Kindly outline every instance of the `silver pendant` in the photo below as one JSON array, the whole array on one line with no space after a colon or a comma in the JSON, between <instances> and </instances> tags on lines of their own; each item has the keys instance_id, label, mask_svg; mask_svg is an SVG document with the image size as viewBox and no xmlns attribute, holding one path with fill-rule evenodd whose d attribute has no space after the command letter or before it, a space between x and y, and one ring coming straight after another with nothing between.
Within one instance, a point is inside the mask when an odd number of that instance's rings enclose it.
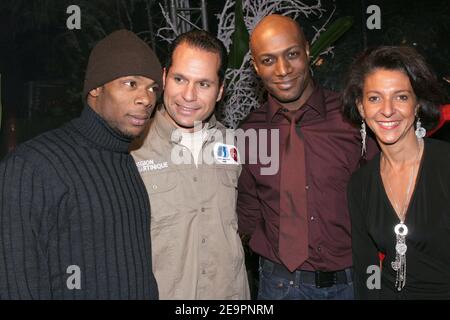
<instances>
[{"instance_id":1,"label":"silver pendant","mask_svg":"<svg viewBox=\"0 0 450 320\"><path fill-rule=\"evenodd\" d=\"M406 236L408 233L408 229L406 225L401 222L395 226L394 230L396 235L396 243L395 247L396 253L396 257L395 261L391 262L391 266L396 273L396 283L395 285L398 291L401 291L405 285L406 281L406 253L407 249L406 240Z\"/></svg>"},{"instance_id":2,"label":"silver pendant","mask_svg":"<svg viewBox=\"0 0 450 320\"><path fill-rule=\"evenodd\" d=\"M405 255L405 254L407 250L407 245L404 243L397 243L396 246L396 252L400 255Z\"/></svg>"},{"instance_id":3,"label":"silver pendant","mask_svg":"<svg viewBox=\"0 0 450 320\"><path fill-rule=\"evenodd\" d=\"M396 235L405 237L408 233L408 229L406 225L403 223L401 222L395 226L394 231Z\"/></svg>"},{"instance_id":4,"label":"silver pendant","mask_svg":"<svg viewBox=\"0 0 450 320\"><path fill-rule=\"evenodd\" d=\"M400 269L400 265L399 261L396 260L392 262L391 261L391 265L394 271L396 271Z\"/></svg>"}]
</instances>

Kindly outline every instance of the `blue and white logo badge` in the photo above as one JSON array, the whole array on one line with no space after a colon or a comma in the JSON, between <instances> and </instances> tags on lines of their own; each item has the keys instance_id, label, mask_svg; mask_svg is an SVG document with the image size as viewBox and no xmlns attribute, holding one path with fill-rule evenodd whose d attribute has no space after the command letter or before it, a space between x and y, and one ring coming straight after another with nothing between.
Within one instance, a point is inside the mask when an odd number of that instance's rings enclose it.
<instances>
[{"instance_id":1,"label":"blue and white logo badge","mask_svg":"<svg viewBox=\"0 0 450 320\"><path fill-rule=\"evenodd\" d=\"M215 160L219 163L226 164L238 164L238 155L237 148L233 145L229 145L221 143L217 143L214 147L214 156Z\"/></svg>"}]
</instances>

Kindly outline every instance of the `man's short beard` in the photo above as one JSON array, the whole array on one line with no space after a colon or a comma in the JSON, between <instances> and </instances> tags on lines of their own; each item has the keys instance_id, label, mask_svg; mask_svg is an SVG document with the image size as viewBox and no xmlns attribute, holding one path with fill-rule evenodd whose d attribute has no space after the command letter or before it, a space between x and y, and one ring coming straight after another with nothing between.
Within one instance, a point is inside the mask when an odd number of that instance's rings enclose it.
<instances>
[{"instance_id":1,"label":"man's short beard","mask_svg":"<svg viewBox=\"0 0 450 320\"><path fill-rule=\"evenodd\" d=\"M125 138L125 139L132 140L139 137L141 134L142 133L137 134L133 134L130 132L120 130L118 127L113 127L113 130L119 135Z\"/></svg>"},{"instance_id":2,"label":"man's short beard","mask_svg":"<svg viewBox=\"0 0 450 320\"><path fill-rule=\"evenodd\" d=\"M124 132L117 130L117 132L125 138L131 140L132 140L140 136L140 134L137 135L126 132Z\"/></svg>"},{"instance_id":3,"label":"man's short beard","mask_svg":"<svg viewBox=\"0 0 450 320\"><path fill-rule=\"evenodd\" d=\"M105 119L106 122L109 127L118 135L123 138L128 140L132 140L140 136L141 133L137 134L137 135L127 131L121 130L118 123L119 122L107 120Z\"/></svg>"},{"instance_id":4,"label":"man's short beard","mask_svg":"<svg viewBox=\"0 0 450 320\"><path fill-rule=\"evenodd\" d=\"M275 96L275 95L271 93L272 97L273 97L279 102L285 104L292 103L300 100L304 94L311 80L311 78L304 79L300 92L295 96L295 97L287 99L288 98L283 99L282 97Z\"/></svg>"}]
</instances>

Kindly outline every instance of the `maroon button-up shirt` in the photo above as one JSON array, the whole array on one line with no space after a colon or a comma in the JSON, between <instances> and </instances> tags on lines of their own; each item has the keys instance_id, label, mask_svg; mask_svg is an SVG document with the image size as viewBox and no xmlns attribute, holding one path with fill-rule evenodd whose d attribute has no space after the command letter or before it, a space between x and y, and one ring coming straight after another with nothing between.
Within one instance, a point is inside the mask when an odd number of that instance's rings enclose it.
<instances>
[{"instance_id":1,"label":"maroon button-up shirt","mask_svg":"<svg viewBox=\"0 0 450 320\"><path fill-rule=\"evenodd\" d=\"M316 86L312 95L302 107L305 113L297 125L297 132L303 141L305 146L307 205L309 228L309 259L297 269L307 270L336 271L352 266L350 223L346 197L346 189L351 175L361 164L361 139L359 129L348 122L342 117L340 98L338 94ZM281 264L278 253L280 193L280 169L273 175L261 175L261 168L269 166L259 161L255 164L249 163L249 150L256 150L246 144L244 154L245 158L242 172L239 180L237 208L239 223L239 233L252 236L249 245L253 251L268 259ZM245 130L254 128L259 132L263 129L268 130L279 129L279 152L284 151L284 144L289 131L289 121L282 115L283 109L270 95L268 103L251 113L240 127ZM375 141L368 137L367 154L366 158L371 159L378 151ZM264 147L263 135L258 135L258 148ZM294 167L290 169L293 178L301 172ZM269 156L273 148L268 137L267 146ZM283 157L279 154L280 162Z\"/></svg>"}]
</instances>

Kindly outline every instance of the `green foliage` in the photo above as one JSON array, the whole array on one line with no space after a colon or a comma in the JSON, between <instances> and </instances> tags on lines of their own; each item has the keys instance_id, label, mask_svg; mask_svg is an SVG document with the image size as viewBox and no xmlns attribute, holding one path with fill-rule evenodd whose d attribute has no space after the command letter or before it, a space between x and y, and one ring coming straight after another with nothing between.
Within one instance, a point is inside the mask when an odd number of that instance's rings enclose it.
<instances>
[{"instance_id":1,"label":"green foliage","mask_svg":"<svg viewBox=\"0 0 450 320\"><path fill-rule=\"evenodd\" d=\"M242 0L236 0L235 7L235 30L232 37L232 43L229 54L228 68L235 69L239 69L241 66L245 56L249 49L249 34L245 24L242 5Z\"/></svg>"},{"instance_id":2,"label":"green foliage","mask_svg":"<svg viewBox=\"0 0 450 320\"><path fill-rule=\"evenodd\" d=\"M311 46L310 51L311 63L314 63L316 59L320 54L324 50L334 43L337 40L352 26L353 22L353 17L347 16L346 17L342 17L333 22L327 29L326 31L322 33L319 37Z\"/></svg>"}]
</instances>

